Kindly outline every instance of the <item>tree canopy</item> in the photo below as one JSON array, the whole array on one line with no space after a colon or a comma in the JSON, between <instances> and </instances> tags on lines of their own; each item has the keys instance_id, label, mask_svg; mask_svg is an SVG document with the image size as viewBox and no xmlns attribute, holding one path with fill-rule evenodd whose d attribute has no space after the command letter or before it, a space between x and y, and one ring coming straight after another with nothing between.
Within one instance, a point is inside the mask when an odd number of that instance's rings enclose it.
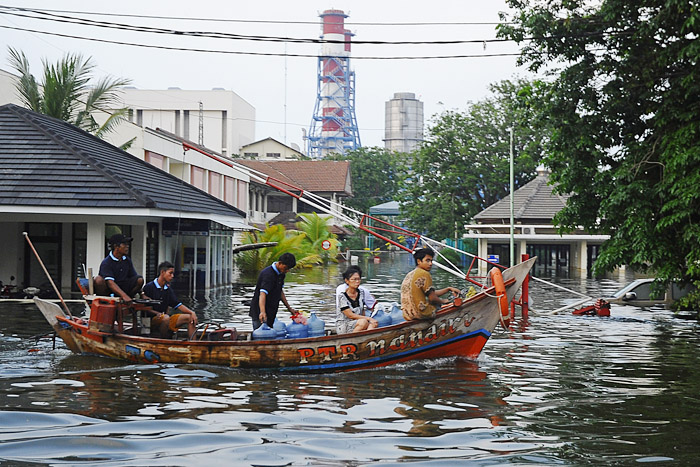
<instances>
[{"instance_id":1,"label":"tree canopy","mask_svg":"<svg viewBox=\"0 0 700 467\"><path fill-rule=\"evenodd\" d=\"M328 160L347 160L351 162L350 167L353 193L353 197L343 202L348 206L363 213L368 213L371 206L393 200L398 190L400 175L400 167L403 166L406 155L393 152L385 148L373 147L364 147L349 151L346 155L333 154L327 157Z\"/></svg>"},{"instance_id":2,"label":"tree canopy","mask_svg":"<svg viewBox=\"0 0 700 467\"><path fill-rule=\"evenodd\" d=\"M534 82L505 80L490 86L491 96L481 101L471 104L465 112L447 111L434 118L422 147L414 155L401 192L402 212L409 221L411 228L438 239L460 236L464 226L477 213L509 194L510 127L514 134L514 157L515 190L535 177L537 165L542 157L540 137L531 125L534 109L533 102L540 93L540 83Z\"/></svg>"},{"instance_id":3,"label":"tree canopy","mask_svg":"<svg viewBox=\"0 0 700 467\"><path fill-rule=\"evenodd\" d=\"M105 111L116 107L119 89L131 82L126 79L104 77L92 85L91 80L94 64L90 58L85 58L78 54L67 54L54 65L43 61L43 75L40 83L30 71L30 64L24 53L9 46L10 65L20 74L16 87L23 105L30 109L67 122L100 137L113 130L119 122L124 119L127 109L112 110L106 121L100 126L93 116L98 111Z\"/></svg>"},{"instance_id":4,"label":"tree canopy","mask_svg":"<svg viewBox=\"0 0 700 467\"><path fill-rule=\"evenodd\" d=\"M684 0L604 0L598 3L579 0L559 0L543 3L507 0L516 13L511 17L502 14L500 34L523 44L520 60L534 71L546 72L550 77L551 85L542 114L547 116L552 129L547 162L560 192L572 194L567 206L556 218L564 231L580 224L592 232L609 234L611 238L604 245L595 266L596 273L626 264L638 270L654 272L661 280L679 279L688 282L700 280L700 39L700 9L697 3Z\"/></svg>"}]
</instances>

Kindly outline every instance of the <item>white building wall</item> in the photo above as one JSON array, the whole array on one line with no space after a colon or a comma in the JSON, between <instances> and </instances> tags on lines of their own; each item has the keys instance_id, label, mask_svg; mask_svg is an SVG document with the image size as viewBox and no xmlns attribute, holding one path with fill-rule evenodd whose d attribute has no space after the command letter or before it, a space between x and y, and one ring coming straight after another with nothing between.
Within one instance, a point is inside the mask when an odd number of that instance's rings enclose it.
<instances>
[{"instance_id":1,"label":"white building wall","mask_svg":"<svg viewBox=\"0 0 700 467\"><path fill-rule=\"evenodd\" d=\"M12 103L12 104L21 105L20 99L18 97L16 92L15 85L16 76L10 73L0 69L0 105Z\"/></svg>"},{"instance_id":2,"label":"white building wall","mask_svg":"<svg viewBox=\"0 0 700 467\"><path fill-rule=\"evenodd\" d=\"M222 89L215 89L208 91L172 89L162 90L144 90L129 88L123 90L121 97L124 107L132 108L131 121L142 127L159 128L195 142L199 142L199 102L203 105L203 145L215 151L228 156L238 154L240 147L255 141L255 108L234 92Z\"/></svg>"}]
</instances>

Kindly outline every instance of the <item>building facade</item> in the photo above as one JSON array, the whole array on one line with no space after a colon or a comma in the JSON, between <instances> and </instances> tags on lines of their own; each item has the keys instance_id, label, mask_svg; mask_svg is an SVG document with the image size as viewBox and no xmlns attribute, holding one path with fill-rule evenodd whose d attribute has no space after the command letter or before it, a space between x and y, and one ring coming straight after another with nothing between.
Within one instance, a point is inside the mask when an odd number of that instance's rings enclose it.
<instances>
[{"instance_id":1,"label":"building facade","mask_svg":"<svg viewBox=\"0 0 700 467\"><path fill-rule=\"evenodd\" d=\"M601 245L610 236L588 234L580 228L570 234L560 234L552 221L554 217L566 204L567 196L554 193L553 188L549 181L549 172L545 169L539 169L536 178L514 192L513 199L514 237L514 263L518 263L522 254L539 257L534 270L540 274L554 274L561 272L577 275L586 275L597 257ZM485 209L474 217L475 223L466 226L468 233L463 237L478 239L478 256L506 266L510 265L510 195ZM480 261L480 274L485 274L487 264Z\"/></svg>"},{"instance_id":2,"label":"building facade","mask_svg":"<svg viewBox=\"0 0 700 467\"><path fill-rule=\"evenodd\" d=\"M237 155L240 148L255 141L255 108L236 93L222 88L208 91L171 88L166 90L143 90L127 87L121 91L121 106L129 109L129 121L141 127L158 128L187 140L195 142L225 156Z\"/></svg>"},{"instance_id":3,"label":"building facade","mask_svg":"<svg viewBox=\"0 0 700 467\"><path fill-rule=\"evenodd\" d=\"M5 247L0 258L0 278L15 276L20 286L44 288L48 280L24 240L23 232L27 232L62 293L69 294L77 277L86 277L86 269L96 276L101 261L108 254L106 241L114 232L133 237L131 256L138 271L148 280L155 278L157 263L167 259L176 264L179 279L192 291L230 283L232 276L232 248L238 233L251 228L246 222L245 213L203 189L197 188L185 180L125 152L67 123L8 103L0 108L0 166L4 173L0 180L0 241ZM177 172L178 167L168 167Z\"/></svg>"}]
</instances>

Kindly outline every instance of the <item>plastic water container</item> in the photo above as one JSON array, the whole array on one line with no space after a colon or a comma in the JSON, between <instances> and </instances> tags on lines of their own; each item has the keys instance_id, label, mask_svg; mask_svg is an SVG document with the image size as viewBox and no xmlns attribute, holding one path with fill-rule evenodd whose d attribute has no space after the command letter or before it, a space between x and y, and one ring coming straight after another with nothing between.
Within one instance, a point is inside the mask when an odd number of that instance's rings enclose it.
<instances>
[{"instance_id":1,"label":"plastic water container","mask_svg":"<svg viewBox=\"0 0 700 467\"><path fill-rule=\"evenodd\" d=\"M378 321L378 327L388 326L392 324L392 319L390 315L384 312L384 308L382 307L377 309L377 311L373 317L374 317L374 319Z\"/></svg>"},{"instance_id":2,"label":"plastic water container","mask_svg":"<svg viewBox=\"0 0 700 467\"><path fill-rule=\"evenodd\" d=\"M268 326L267 323L263 323L259 328L253 331L253 340L271 340L276 339L277 335L276 331Z\"/></svg>"},{"instance_id":3,"label":"plastic water container","mask_svg":"<svg viewBox=\"0 0 700 467\"><path fill-rule=\"evenodd\" d=\"M287 332L286 325L281 321L277 318L275 318L273 325L273 329L275 330L277 339L278 338L285 338Z\"/></svg>"},{"instance_id":4,"label":"plastic water container","mask_svg":"<svg viewBox=\"0 0 700 467\"><path fill-rule=\"evenodd\" d=\"M308 325L306 325L292 321L291 323L286 325L287 334L287 338L291 339L298 338L304 338L308 337Z\"/></svg>"},{"instance_id":5,"label":"plastic water container","mask_svg":"<svg viewBox=\"0 0 700 467\"><path fill-rule=\"evenodd\" d=\"M307 323L308 329L308 337L320 337L325 335L325 322L316 316L315 313L311 313L311 315Z\"/></svg>"},{"instance_id":6,"label":"plastic water container","mask_svg":"<svg viewBox=\"0 0 700 467\"><path fill-rule=\"evenodd\" d=\"M391 318L391 324L397 324L402 322L406 320L405 319L403 315L403 312L397 302L393 302L391 306L390 316Z\"/></svg>"}]
</instances>

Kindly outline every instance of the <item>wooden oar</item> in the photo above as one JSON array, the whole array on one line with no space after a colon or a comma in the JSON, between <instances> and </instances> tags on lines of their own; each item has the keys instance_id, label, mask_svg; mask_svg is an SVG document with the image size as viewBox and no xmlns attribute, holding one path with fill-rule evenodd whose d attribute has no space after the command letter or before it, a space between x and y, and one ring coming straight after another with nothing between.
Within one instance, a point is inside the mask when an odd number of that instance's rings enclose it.
<instances>
[{"instance_id":1,"label":"wooden oar","mask_svg":"<svg viewBox=\"0 0 700 467\"><path fill-rule=\"evenodd\" d=\"M32 243L29 237L27 232L22 232L25 238L35 255L38 261L50 282L54 290L61 302L69 317L73 317L62 296L58 290L55 284L45 266L38 253Z\"/></svg>"}]
</instances>

